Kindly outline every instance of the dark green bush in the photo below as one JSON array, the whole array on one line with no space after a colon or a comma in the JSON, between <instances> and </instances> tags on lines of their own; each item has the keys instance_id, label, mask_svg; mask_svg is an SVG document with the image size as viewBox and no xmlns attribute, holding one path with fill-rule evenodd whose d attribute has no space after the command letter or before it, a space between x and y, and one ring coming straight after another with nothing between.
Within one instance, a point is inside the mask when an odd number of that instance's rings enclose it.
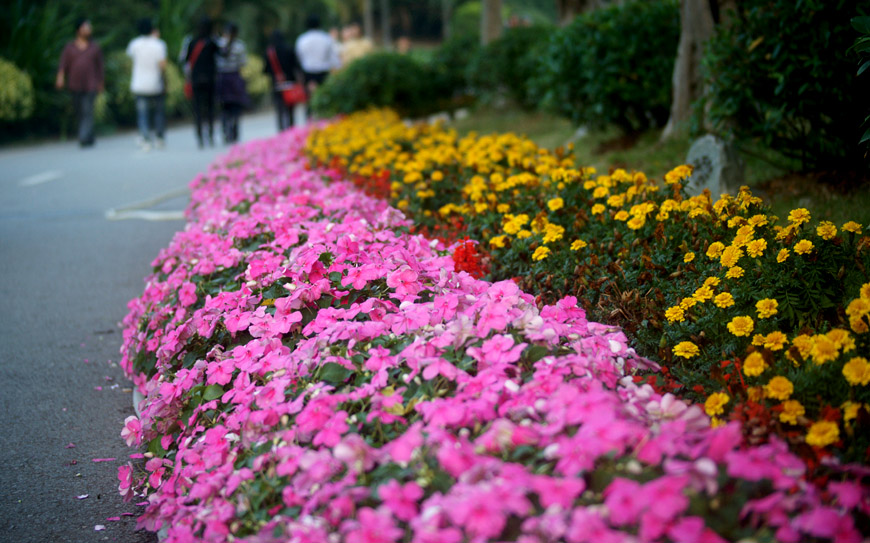
<instances>
[{"instance_id":1,"label":"dark green bush","mask_svg":"<svg viewBox=\"0 0 870 543\"><path fill-rule=\"evenodd\" d=\"M475 95L485 100L505 94L524 107L533 107L537 102L535 95L530 93L526 83L534 75L539 63L539 53L538 46L544 43L553 29L542 25L529 27L519 27L506 30L502 37L479 49L466 68L466 78L470 87Z\"/></svg>"},{"instance_id":2,"label":"dark green bush","mask_svg":"<svg viewBox=\"0 0 870 543\"><path fill-rule=\"evenodd\" d=\"M740 140L758 141L786 155L800 160L805 169L842 169L856 165L860 158L858 146L863 109L862 103L867 94L867 87L860 88L856 76L856 60L846 55L857 35L849 20L868 8L859 9L857 0L743 0L733 15L733 24L721 25L717 34L710 42L705 61L709 85L709 119L716 130Z\"/></svg>"},{"instance_id":3,"label":"dark green bush","mask_svg":"<svg viewBox=\"0 0 870 543\"><path fill-rule=\"evenodd\" d=\"M530 82L530 93L540 97L545 106L577 123L597 127L616 125L627 133L662 125L668 120L671 97L671 80L680 30L678 2L674 0L652 2L633 0L626 3L596 10L576 18L570 25L553 34L541 54L536 76Z\"/></svg>"},{"instance_id":4,"label":"dark green bush","mask_svg":"<svg viewBox=\"0 0 870 543\"><path fill-rule=\"evenodd\" d=\"M466 78L467 67L480 49L479 36L475 34L463 34L451 38L443 43L435 50L430 62L430 66L435 76L434 84L437 90L437 95L448 97L462 96L468 94L468 86Z\"/></svg>"},{"instance_id":5,"label":"dark green bush","mask_svg":"<svg viewBox=\"0 0 870 543\"><path fill-rule=\"evenodd\" d=\"M382 52L368 55L355 61L339 72L331 75L312 97L312 107L317 114L323 116L331 116L337 114L345 114L373 107L393 107L403 115L418 116L430 113L437 107L430 83L433 77L429 67L407 56L395 53Z\"/></svg>"}]
</instances>

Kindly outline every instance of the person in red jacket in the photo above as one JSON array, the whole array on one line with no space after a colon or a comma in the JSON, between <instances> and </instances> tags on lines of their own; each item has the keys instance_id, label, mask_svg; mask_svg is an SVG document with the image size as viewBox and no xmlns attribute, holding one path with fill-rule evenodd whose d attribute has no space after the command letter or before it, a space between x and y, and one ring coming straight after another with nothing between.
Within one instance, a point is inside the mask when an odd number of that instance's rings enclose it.
<instances>
[{"instance_id":1,"label":"person in red jacket","mask_svg":"<svg viewBox=\"0 0 870 543\"><path fill-rule=\"evenodd\" d=\"M93 146L95 141L94 128L94 105L97 93L104 91L104 67L102 51L98 45L92 41L92 26L86 18L80 18L75 23L76 38L66 45L62 53L55 84L58 89L67 88L71 94L78 127L78 141L83 148Z\"/></svg>"}]
</instances>

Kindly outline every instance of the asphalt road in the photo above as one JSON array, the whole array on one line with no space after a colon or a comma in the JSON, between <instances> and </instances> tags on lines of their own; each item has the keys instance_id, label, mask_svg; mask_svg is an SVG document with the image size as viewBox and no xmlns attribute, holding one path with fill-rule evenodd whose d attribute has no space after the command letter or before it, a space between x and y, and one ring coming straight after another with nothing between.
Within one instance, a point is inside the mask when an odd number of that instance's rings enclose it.
<instances>
[{"instance_id":1,"label":"asphalt road","mask_svg":"<svg viewBox=\"0 0 870 543\"><path fill-rule=\"evenodd\" d=\"M118 493L117 467L126 462L131 452L120 437L123 420L133 413L130 385L117 364L121 339L118 324L126 312L126 301L141 294L150 262L184 224L178 217L188 202L184 187L226 148L197 150L190 125L169 129L165 150L139 151L132 133L99 139L94 149L80 149L75 142L0 149L0 542L155 542L153 534L135 531L136 518L144 508L123 501ZM270 113L244 117L241 132L243 141L272 136L277 129Z\"/></svg>"}]
</instances>

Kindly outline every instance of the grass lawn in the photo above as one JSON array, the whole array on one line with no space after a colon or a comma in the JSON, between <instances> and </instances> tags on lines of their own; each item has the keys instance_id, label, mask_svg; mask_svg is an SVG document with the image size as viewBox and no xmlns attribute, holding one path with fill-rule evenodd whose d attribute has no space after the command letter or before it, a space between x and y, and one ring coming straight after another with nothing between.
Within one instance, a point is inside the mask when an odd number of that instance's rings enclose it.
<instances>
[{"instance_id":1,"label":"grass lawn","mask_svg":"<svg viewBox=\"0 0 870 543\"><path fill-rule=\"evenodd\" d=\"M480 107L472 110L467 118L452 121L451 126L463 135L472 132L483 134L498 132L513 132L527 136L541 146L552 149L574 141L574 153L578 164L596 167L601 173L615 168L642 171L651 178L661 178L667 171L684 162L692 140L685 136L663 142L659 142L660 130L653 130L645 133L632 142L620 137L615 129L587 133L578 138L576 128L566 119L537 111L525 111L512 107L499 108ZM740 149L746 165L745 180L771 207L774 214L784 219L790 210L799 207L808 208L815 218L830 220L839 225L849 220L857 221L870 229L870 186L866 185L848 193L838 192L812 176L796 173L794 164L767 149L757 148Z\"/></svg>"}]
</instances>

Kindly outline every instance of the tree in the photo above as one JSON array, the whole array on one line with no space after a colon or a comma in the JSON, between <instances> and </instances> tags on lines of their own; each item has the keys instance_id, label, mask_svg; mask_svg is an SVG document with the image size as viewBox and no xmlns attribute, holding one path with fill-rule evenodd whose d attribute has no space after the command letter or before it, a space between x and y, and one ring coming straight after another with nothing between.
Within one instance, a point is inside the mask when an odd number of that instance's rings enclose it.
<instances>
[{"instance_id":1,"label":"tree","mask_svg":"<svg viewBox=\"0 0 870 543\"><path fill-rule=\"evenodd\" d=\"M502 30L502 21L501 16L502 0L483 0L481 15L481 44L485 45L501 36Z\"/></svg>"}]
</instances>

